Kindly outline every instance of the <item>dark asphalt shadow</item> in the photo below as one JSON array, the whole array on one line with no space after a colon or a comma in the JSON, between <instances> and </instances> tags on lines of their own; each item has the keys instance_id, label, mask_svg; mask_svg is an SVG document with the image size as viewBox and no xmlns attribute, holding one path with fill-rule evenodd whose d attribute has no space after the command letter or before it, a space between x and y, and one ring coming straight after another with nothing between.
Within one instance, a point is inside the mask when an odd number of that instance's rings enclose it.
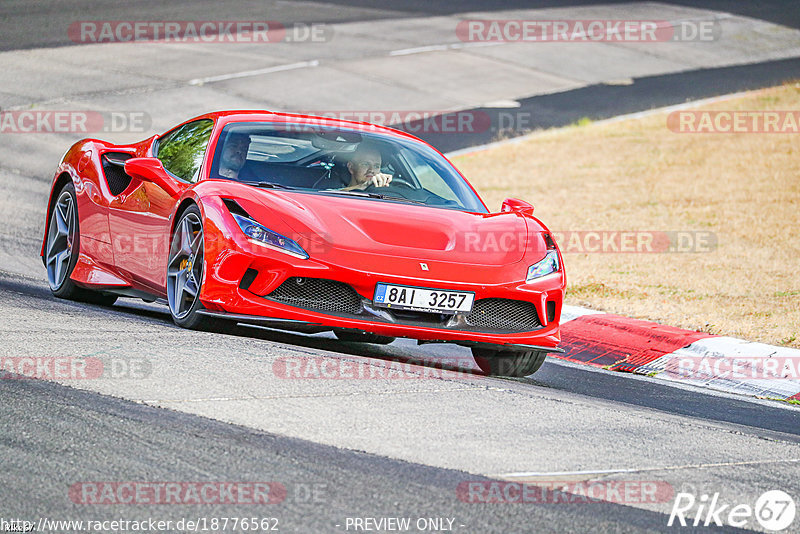
<instances>
[{"instance_id":1,"label":"dark asphalt shadow","mask_svg":"<svg viewBox=\"0 0 800 534\"><path fill-rule=\"evenodd\" d=\"M562 92L531 97L518 100L519 108L475 108L452 113L455 120L459 114L473 114L476 123L475 132L436 132L419 121L393 126L423 139L444 153L468 148L502 139L517 137L533 131L574 124L582 119L597 120L738 92L779 85L789 81L800 80L800 57L761 63L728 67L703 69L634 79L632 85L614 85L598 84Z\"/></svg>"}]
</instances>

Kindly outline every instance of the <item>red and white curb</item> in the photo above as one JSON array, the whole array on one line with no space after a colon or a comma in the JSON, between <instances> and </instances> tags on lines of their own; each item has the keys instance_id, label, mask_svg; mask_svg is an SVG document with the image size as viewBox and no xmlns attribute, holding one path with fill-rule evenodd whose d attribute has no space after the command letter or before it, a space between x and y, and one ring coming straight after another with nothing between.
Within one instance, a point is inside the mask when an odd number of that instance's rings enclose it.
<instances>
[{"instance_id":1,"label":"red and white curb","mask_svg":"<svg viewBox=\"0 0 800 534\"><path fill-rule=\"evenodd\" d=\"M675 382L687 383L732 393L786 400L800 400L800 350L687 330L567 305L562 310L562 342L560 346L565 352L551 356L570 361L618 371L647 375Z\"/></svg>"}]
</instances>

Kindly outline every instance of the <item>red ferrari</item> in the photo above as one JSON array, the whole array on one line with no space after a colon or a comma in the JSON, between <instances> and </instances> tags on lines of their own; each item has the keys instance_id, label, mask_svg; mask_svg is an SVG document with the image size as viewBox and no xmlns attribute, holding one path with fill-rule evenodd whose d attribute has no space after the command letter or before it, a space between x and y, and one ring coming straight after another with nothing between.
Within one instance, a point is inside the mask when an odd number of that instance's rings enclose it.
<instances>
[{"instance_id":1,"label":"red ferrari","mask_svg":"<svg viewBox=\"0 0 800 534\"><path fill-rule=\"evenodd\" d=\"M115 145L95 139L81 140L68 150L54 175L41 254L54 296L111 305L119 296L166 300L175 323L186 328L215 328L235 322L306 332L332 331L342 340L389 344L396 337L414 338L420 343L449 342L470 347L480 368L491 375L526 376L538 370L548 352L558 351L560 314L566 284L561 254L548 229L533 214L533 206L520 200L506 199L499 213L491 213L475 191L444 156L423 141L402 132L370 124L262 111L232 111L207 114L186 122L165 133L131 145Z\"/></svg>"}]
</instances>

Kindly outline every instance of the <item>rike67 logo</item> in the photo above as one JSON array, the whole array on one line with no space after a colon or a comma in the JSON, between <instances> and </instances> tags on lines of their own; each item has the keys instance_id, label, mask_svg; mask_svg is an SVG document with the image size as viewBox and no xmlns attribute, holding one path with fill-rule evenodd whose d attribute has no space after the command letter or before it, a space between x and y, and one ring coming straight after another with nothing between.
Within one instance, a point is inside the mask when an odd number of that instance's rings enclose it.
<instances>
[{"instance_id":1,"label":"rike67 logo","mask_svg":"<svg viewBox=\"0 0 800 534\"><path fill-rule=\"evenodd\" d=\"M782 490L772 490L764 493L757 499L754 505L747 503L730 503L721 498L719 493L701 495L697 497L694 493L682 492L677 494L666 526L679 526L730 526L740 528L754 526L753 519L763 528L769 531L781 531L787 529L794 521L796 513L796 506L792 497Z\"/></svg>"}]
</instances>

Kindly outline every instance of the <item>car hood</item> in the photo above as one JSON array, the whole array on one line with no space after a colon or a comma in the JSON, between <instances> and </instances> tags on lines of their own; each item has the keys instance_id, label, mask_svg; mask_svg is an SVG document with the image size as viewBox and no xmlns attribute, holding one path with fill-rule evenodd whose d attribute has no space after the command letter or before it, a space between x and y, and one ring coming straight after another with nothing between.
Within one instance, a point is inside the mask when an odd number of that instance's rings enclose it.
<instances>
[{"instance_id":1,"label":"car hood","mask_svg":"<svg viewBox=\"0 0 800 534\"><path fill-rule=\"evenodd\" d=\"M259 189L254 197L294 232L294 237L297 242L311 241L323 247L331 247L341 250L423 260L433 260L477 265L500 266L515 263L521 260L525 252L528 233L525 218L515 213L482 214L374 199L348 197L344 195L301 193Z\"/></svg>"}]
</instances>

